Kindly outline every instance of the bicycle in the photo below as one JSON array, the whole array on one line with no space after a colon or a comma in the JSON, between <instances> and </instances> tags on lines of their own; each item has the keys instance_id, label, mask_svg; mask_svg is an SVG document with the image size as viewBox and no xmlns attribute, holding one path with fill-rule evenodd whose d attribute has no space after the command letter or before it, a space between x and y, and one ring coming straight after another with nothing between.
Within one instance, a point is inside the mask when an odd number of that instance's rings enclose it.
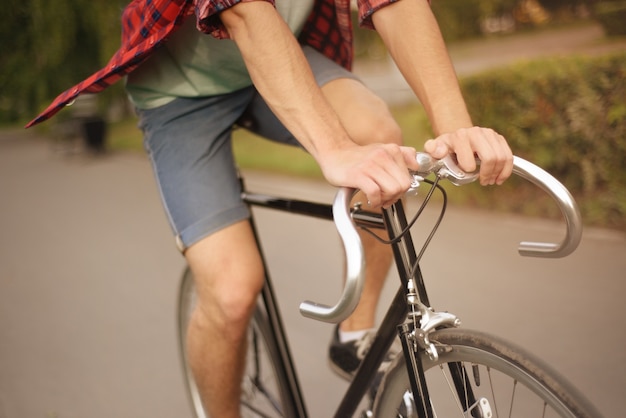
<instances>
[{"instance_id":1,"label":"bicycle","mask_svg":"<svg viewBox=\"0 0 626 418\"><path fill-rule=\"evenodd\" d=\"M446 179L456 186L475 181L477 173L462 172L450 156L435 162L426 154L418 153L421 171L413 174L412 193L425 183L431 185L416 214L407 218L402 200L380 213L369 212L359 203L349 207L355 190L339 189L333 205L252 193L247 191L241 178L242 196L246 204L334 221L344 246L346 258L346 276L344 289L338 302L332 307L308 301L301 304L300 311L305 317L337 324L350 315L358 303L364 280L364 256L357 229L386 231L388 244L392 246L401 284L386 313L368 351L335 412L337 418L351 417L358 413L363 417L450 417L455 416L488 418L497 416L595 418L601 415L581 393L550 367L522 348L491 335L461 328L457 316L448 312L438 312L431 308L420 267L420 260L443 218L447 202L440 180ZM249 328L246 370L242 386L241 408L244 416L275 417L308 417L271 280L266 265L266 280ZM518 157L514 157L514 173L530 181L550 195L559 206L567 227L564 239L559 243L521 242L518 252L524 256L557 258L567 256L577 248L582 236L581 216L572 196L560 182L540 168ZM207 418L186 360L185 333L195 297L193 279L188 268L183 275L180 287L178 311L181 356L192 406L197 418ZM419 252L415 249L410 229L430 202L436 190L444 196L440 213ZM399 339L402 349L389 364L384 361L392 345Z\"/></svg>"}]
</instances>

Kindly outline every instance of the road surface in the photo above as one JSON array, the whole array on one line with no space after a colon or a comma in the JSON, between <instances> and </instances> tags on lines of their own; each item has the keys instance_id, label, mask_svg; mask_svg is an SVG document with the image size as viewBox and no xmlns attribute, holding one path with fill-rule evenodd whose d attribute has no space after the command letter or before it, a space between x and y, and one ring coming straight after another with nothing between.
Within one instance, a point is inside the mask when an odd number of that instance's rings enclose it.
<instances>
[{"instance_id":1,"label":"road surface","mask_svg":"<svg viewBox=\"0 0 626 418\"><path fill-rule=\"evenodd\" d=\"M0 418L157 418L190 417L178 360L175 319L176 292L183 265L163 215L148 162L143 155L114 153L99 158L54 153L48 143L20 132L0 133ZM626 408L626 356L625 303L626 239L623 233L587 228L579 251L564 260L523 259L516 254L516 243L521 240L559 240L563 231L558 223L492 213L452 209L427 253L423 267L436 309L455 311L467 327L493 332L525 346L553 365L585 392L607 417L619 417ZM332 327L299 317L297 306L304 298L333 303L339 291L341 260L332 224L257 211L265 247L281 301L311 417L328 418L346 385L326 367L326 347ZM319 183L248 173L249 182L255 190L330 200L335 191ZM392 273L384 300L388 300L396 285Z\"/></svg>"}]
</instances>

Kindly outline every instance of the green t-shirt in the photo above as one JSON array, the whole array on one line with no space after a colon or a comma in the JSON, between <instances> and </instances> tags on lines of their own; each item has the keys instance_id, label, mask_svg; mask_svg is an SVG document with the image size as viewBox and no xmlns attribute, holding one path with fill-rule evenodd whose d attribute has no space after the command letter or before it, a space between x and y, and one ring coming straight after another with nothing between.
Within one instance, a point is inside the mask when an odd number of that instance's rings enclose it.
<instances>
[{"instance_id":1,"label":"green t-shirt","mask_svg":"<svg viewBox=\"0 0 626 418\"><path fill-rule=\"evenodd\" d=\"M154 108L165 104L179 97L200 97L228 93L253 84L235 42L229 40L219 40L196 29L194 17L189 17L170 38L164 46L158 49L138 68L128 75L126 85L130 98L134 105L142 109ZM276 9L287 23L294 34L299 33L312 9L314 0L275 0Z\"/></svg>"}]
</instances>

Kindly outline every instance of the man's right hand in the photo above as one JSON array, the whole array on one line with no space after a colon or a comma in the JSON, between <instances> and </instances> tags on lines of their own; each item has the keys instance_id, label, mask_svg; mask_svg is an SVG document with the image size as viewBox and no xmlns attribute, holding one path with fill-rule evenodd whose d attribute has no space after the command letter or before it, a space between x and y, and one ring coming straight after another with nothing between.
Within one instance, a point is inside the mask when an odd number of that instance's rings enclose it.
<instances>
[{"instance_id":1,"label":"man's right hand","mask_svg":"<svg viewBox=\"0 0 626 418\"><path fill-rule=\"evenodd\" d=\"M388 207L402 197L409 188L411 183L411 177L408 170L417 170L419 166L416 161L416 152L414 148L388 144L374 144L363 146L355 145L327 152L318 161L326 179L333 185L351 187L360 189L366 196L369 205L374 209L381 207Z\"/></svg>"},{"instance_id":2,"label":"man's right hand","mask_svg":"<svg viewBox=\"0 0 626 418\"><path fill-rule=\"evenodd\" d=\"M425 151L437 159L441 159L451 153L455 153L460 168L469 173L476 169L475 156L480 160L480 175L479 180L482 185L488 185L501 184L511 175L513 167L513 154L505 138L489 128L473 127L441 135L435 139L427 141L424 147Z\"/></svg>"}]
</instances>

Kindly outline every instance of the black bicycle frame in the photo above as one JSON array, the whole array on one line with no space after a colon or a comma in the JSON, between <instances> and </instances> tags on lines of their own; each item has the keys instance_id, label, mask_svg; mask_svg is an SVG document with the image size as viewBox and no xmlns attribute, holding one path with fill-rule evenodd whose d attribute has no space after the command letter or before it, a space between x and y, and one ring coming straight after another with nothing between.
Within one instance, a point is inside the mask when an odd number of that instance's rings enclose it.
<instances>
[{"instance_id":1,"label":"black bicycle frame","mask_svg":"<svg viewBox=\"0 0 626 418\"><path fill-rule=\"evenodd\" d=\"M406 291L409 278L414 280L420 302L428 305L428 300L420 268L418 264L411 236L407 231L406 218L402 202L398 202L389 209L384 209L383 215L354 209L352 216L357 225L375 229L386 230L393 241L392 246L401 284L380 326L372 344L350 384L334 416L338 418L353 416L361 400L366 395L385 356L407 316L408 310ZM290 402L298 417L306 418L308 415L289 347L280 312L267 267L265 266L266 279L262 292L262 296L272 333L280 355L284 377L290 388ZM294 199L278 198L250 192L242 192L242 199L250 206L260 207L332 221L332 205L310 202ZM421 394L415 404L421 403L420 417L431 417L430 402L423 401L429 399L423 373L416 372L421 368L419 356L414 353L412 362L407 361L413 393ZM264 261L261 245L255 225L251 222L259 250ZM406 355L408 351L408 347L403 347Z\"/></svg>"}]
</instances>

